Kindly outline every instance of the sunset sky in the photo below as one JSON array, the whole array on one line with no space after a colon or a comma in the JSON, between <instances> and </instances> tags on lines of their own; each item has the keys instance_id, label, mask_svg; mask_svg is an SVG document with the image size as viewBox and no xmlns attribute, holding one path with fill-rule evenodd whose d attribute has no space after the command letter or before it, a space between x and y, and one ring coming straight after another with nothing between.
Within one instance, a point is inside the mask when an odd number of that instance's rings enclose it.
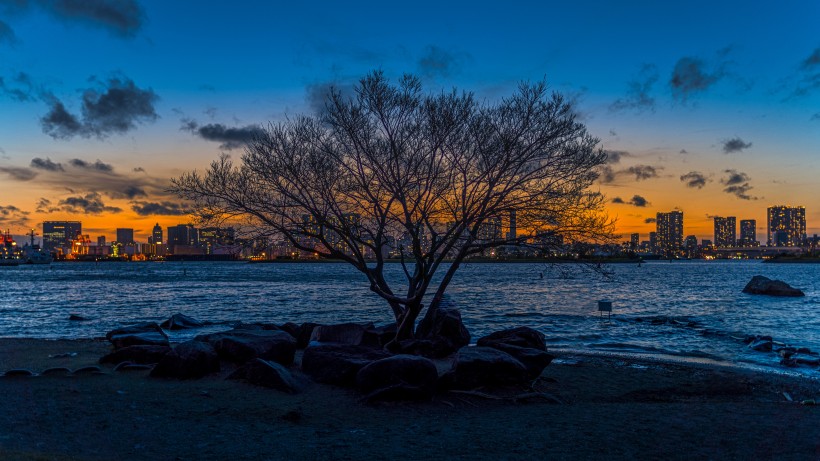
<instances>
[{"instance_id":1,"label":"sunset sky","mask_svg":"<svg viewBox=\"0 0 820 461\"><path fill-rule=\"evenodd\" d=\"M820 2L812 0L777 3L759 1L674 3L650 1L500 2L403 2L399 8L387 2L338 2L71 0L0 0L0 227L19 235L47 220L82 220L85 233L113 238L115 227L132 227L143 243L156 221L164 227L190 221L180 201L164 192L171 178L191 169L203 169L222 152L240 156L244 140L270 121L315 110L330 85L345 89L370 70L381 69L392 79L406 73L419 74L428 90L457 87L490 102L511 93L519 81L546 79L551 88L570 97L587 127L613 155L597 186L607 196L620 233L640 232L645 240L657 211L683 210L686 233L712 239L712 215L758 220L758 239L765 240L766 207L781 204L806 206L809 234L820 233L820 31Z\"/></svg>"}]
</instances>

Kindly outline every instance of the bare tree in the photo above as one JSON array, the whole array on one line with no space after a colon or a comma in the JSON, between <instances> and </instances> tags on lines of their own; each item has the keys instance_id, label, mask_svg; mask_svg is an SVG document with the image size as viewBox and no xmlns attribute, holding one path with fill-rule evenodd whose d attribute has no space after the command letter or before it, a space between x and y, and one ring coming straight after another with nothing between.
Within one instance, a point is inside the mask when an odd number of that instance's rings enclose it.
<instances>
[{"instance_id":1,"label":"bare tree","mask_svg":"<svg viewBox=\"0 0 820 461\"><path fill-rule=\"evenodd\" d=\"M423 299L430 299L426 316L432 317L461 263L469 256L502 246L519 246L559 236L570 241L603 239L611 234L611 224L602 212L603 196L589 189L606 157L582 124L576 121L572 108L559 94L549 94L545 83L521 84L515 94L494 104L478 102L470 93L423 94L419 79L406 75L394 86L378 71L361 80L353 98L331 93L322 116L300 116L273 126L248 146L238 166L224 155L202 175L192 172L173 180L173 191L195 203L198 214L206 219L246 219L250 226L281 236L297 249L348 262L368 278L370 289L388 302L398 324L397 340L413 337L416 323L424 308ZM392 287L383 275L388 253L398 251L406 285ZM500 221L515 213L519 232L514 236L500 233ZM433 277L442 270L444 275L434 284Z\"/></svg>"}]
</instances>

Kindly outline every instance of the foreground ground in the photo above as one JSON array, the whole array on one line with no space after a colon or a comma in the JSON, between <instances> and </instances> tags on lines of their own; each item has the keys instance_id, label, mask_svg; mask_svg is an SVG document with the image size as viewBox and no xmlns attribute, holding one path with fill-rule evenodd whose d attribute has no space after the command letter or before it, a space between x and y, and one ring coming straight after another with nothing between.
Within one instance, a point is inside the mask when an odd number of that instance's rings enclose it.
<instances>
[{"instance_id":1,"label":"foreground ground","mask_svg":"<svg viewBox=\"0 0 820 461\"><path fill-rule=\"evenodd\" d=\"M404 459L779 459L820 459L820 407L800 403L805 400L820 398L820 383L812 380L726 368L639 361L635 359L563 354L558 362L548 367L536 388L560 401L537 397L522 401L496 400L474 395L447 393L428 403L362 404L355 392L316 384L295 396L223 379L224 374L194 381L149 379L145 371L114 372L108 367L104 375L57 377L0 378L0 460L196 460L219 459L245 460ZM107 343L87 341L0 340L0 371L21 367L37 372L56 366L78 367L92 364L110 349ZM49 357L66 353L77 353L70 357Z\"/></svg>"}]
</instances>

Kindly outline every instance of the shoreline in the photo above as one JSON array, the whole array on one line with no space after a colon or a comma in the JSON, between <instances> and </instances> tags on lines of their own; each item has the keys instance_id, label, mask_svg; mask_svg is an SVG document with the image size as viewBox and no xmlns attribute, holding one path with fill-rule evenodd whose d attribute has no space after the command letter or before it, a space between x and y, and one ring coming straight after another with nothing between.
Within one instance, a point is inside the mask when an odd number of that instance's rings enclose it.
<instances>
[{"instance_id":1,"label":"shoreline","mask_svg":"<svg viewBox=\"0 0 820 461\"><path fill-rule=\"evenodd\" d=\"M550 348L558 358L548 366L533 389L554 396L556 401L541 399L515 400L445 392L428 402L363 403L354 391L315 383L296 396L225 379L232 366L201 379L184 381L149 378L146 371L115 372L108 364L100 366L104 375L0 377L0 428L0 458L28 460L181 459L360 459L370 457L405 459L687 459L814 459L820 447L820 408L809 403L820 401L820 386L816 379L711 364L683 363L647 358ZM107 341L85 340L0 339L0 371L23 366L37 372L60 365L73 369L93 364L111 348Z\"/></svg>"}]
</instances>

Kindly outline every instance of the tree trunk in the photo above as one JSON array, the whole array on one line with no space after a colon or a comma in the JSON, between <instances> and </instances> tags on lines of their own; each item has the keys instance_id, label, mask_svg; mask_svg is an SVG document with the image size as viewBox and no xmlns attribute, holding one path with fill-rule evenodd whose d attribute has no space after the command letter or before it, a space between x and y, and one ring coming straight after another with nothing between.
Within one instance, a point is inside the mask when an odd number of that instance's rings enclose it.
<instances>
[{"instance_id":1,"label":"tree trunk","mask_svg":"<svg viewBox=\"0 0 820 461\"><path fill-rule=\"evenodd\" d=\"M456 259L449 268L437 289L430 303L423 319L419 324L420 327L423 324L432 326L432 322L435 317L436 312L443 298L443 296L449 284L460 265L461 259ZM416 335L422 335L429 332L416 331Z\"/></svg>"}]
</instances>

